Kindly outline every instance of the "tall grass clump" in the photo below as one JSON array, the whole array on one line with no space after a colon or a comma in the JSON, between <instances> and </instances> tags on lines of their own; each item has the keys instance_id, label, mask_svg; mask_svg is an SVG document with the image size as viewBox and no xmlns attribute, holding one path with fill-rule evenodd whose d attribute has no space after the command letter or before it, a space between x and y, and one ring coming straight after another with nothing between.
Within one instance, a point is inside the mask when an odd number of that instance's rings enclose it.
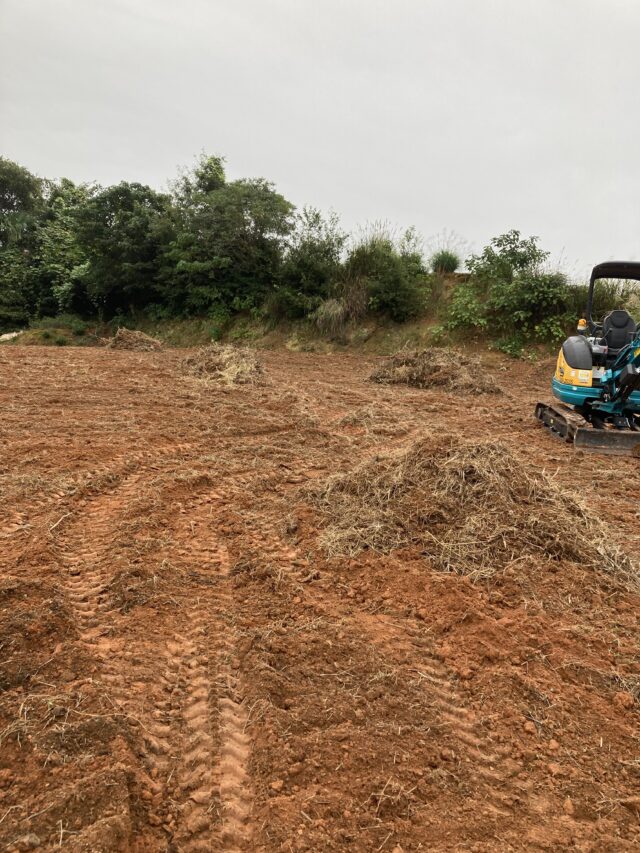
<instances>
[{"instance_id":1,"label":"tall grass clump","mask_svg":"<svg viewBox=\"0 0 640 853\"><path fill-rule=\"evenodd\" d=\"M461 258L453 250L443 249L433 254L430 260L430 265L433 272L440 275L448 274L452 274L456 272L460 266L461 262Z\"/></svg>"},{"instance_id":2,"label":"tall grass clump","mask_svg":"<svg viewBox=\"0 0 640 853\"><path fill-rule=\"evenodd\" d=\"M348 318L348 307L342 299L330 298L321 303L313 314L312 317L319 331L324 335L330 338L339 339L343 336Z\"/></svg>"},{"instance_id":3,"label":"tall grass clump","mask_svg":"<svg viewBox=\"0 0 640 853\"><path fill-rule=\"evenodd\" d=\"M599 321L610 311L621 308L626 308L635 316L640 314L640 287L637 283L621 280L613 280L601 279L596 282L594 290L594 298L592 312L594 320ZM568 302L570 309L576 317L585 316L588 297L588 284L582 285L572 285L569 289L569 298Z\"/></svg>"}]
</instances>

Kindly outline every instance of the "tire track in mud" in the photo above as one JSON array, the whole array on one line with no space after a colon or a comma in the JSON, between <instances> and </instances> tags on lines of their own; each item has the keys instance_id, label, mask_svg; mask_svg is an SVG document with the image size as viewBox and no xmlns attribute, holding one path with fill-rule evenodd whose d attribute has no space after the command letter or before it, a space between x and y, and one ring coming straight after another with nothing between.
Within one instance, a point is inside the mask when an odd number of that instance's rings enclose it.
<instances>
[{"instance_id":1,"label":"tire track in mud","mask_svg":"<svg viewBox=\"0 0 640 853\"><path fill-rule=\"evenodd\" d=\"M167 643L162 681L166 696L162 718L152 729L147 746L163 757L162 773L174 804L172 841L181 852L192 853L214 849L237 851L246 850L252 833L250 819L253 801L248 766L251 750L251 739L246 729L248 720L239 668L236 632L233 625L234 600L229 558L225 544L219 544L217 529L223 498L218 491L209 491L188 502L173 527L174 543L173 565L188 571L192 583L189 600L181 617L182 626Z\"/></svg>"},{"instance_id":2,"label":"tire track in mud","mask_svg":"<svg viewBox=\"0 0 640 853\"><path fill-rule=\"evenodd\" d=\"M460 753L467 767L470 782L485 791L486 808L497 818L511 818L513 814L512 804L521 793L509 782L514 770L504 765L510 750L492 741L478 724L475 711L466 707L454 685L454 678L439 658L431 640L420 627L409 620L402 626L390 617L379 617L357 610L344 618L350 622L387 656L391 654L403 668L407 668L411 674L427 692L442 724L460 744ZM252 553L294 578L310 569L309 561L283 540L277 523L272 519L259 519L254 515L251 527L245 534L250 540ZM334 599L333 603L339 610L341 603L330 588L323 587L323 598ZM371 625L373 619L385 627L384 636ZM411 661L406 661L407 643L414 651ZM314 577L312 572L306 577Z\"/></svg>"},{"instance_id":3,"label":"tire track in mud","mask_svg":"<svg viewBox=\"0 0 640 853\"><path fill-rule=\"evenodd\" d=\"M220 651L219 669L220 675L218 703L220 722L220 755L216 773L222 815L221 840L224 849L230 853L247 849L252 834L251 817L253 799L249 774L249 761L251 753L251 740L247 730L249 715L246 706L239 661L237 657L238 643L234 626L222 625L222 645ZM233 594L230 584L230 562L227 550L225 546L220 550L224 584L220 587L218 599L220 607L219 613L224 621L228 621L229 616L233 611Z\"/></svg>"},{"instance_id":4,"label":"tire track in mud","mask_svg":"<svg viewBox=\"0 0 640 853\"><path fill-rule=\"evenodd\" d=\"M216 525L215 508L224 500L218 492L212 492L200 502L200 512L196 511L192 519L194 534L198 538L194 548L206 558L214 549L218 570L217 581L207 599L207 621L215 637L213 656L216 670L215 689L215 712L218 724L218 752L216 762L206 775L213 783L211 798L217 802L220 823L218 840L222 849L231 853L248 849L252 834L251 817L253 800L249 772L249 761L251 753L251 738L247 731L248 717L238 654L238 640L234 622L234 598L229 555L226 545L217 543L213 529ZM196 532L203 529L211 531L212 539L207 543L207 536ZM209 511L201 511L208 505Z\"/></svg>"},{"instance_id":5,"label":"tire track in mud","mask_svg":"<svg viewBox=\"0 0 640 853\"><path fill-rule=\"evenodd\" d=\"M101 664L100 678L115 688L121 681L119 660L124 650L123 638L117 638L113 615L114 609L109 599L108 586L113 576L114 565L110 557L110 545L117 522L136 493L142 474L138 472L129 475L111 491L87 498L77 518L73 518L55 538L54 549L63 571L63 581L79 627L81 641ZM116 702L122 698L116 695Z\"/></svg>"},{"instance_id":6,"label":"tire track in mud","mask_svg":"<svg viewBox=\"0 0 640 853\"><path fill-rule=\"evenodd\" d=\"M173 777L175 783L171 790L176 803L174 819L176 824L172 840L186 853L210 850L212 841L212 813L216 805L212 793L212 775L211 768L214 752L214 732L216 721L211 718L209 660L206 648L206 620L202 603L198 599L185 615L185 630L176 634L167 644L167 670L164 680L169 697L172 725L170 742L171 752L171 766L166 776L169 786Z\"/></svg>"},{"instance_id":7,"label":"tire track in mud","mask_svg":"<svg viewBox=\"0 0 640 853\"><path fill-rule=\"evenodd\" d=\"M99 666L97 681L105 685L114 709L135 722L138 733L138 752L147 780L150 805L164 822L164 829L179 841L179 850L189 853L212 849L211 811L215 805L211 796L213 747L206 626L211 604L200 597L187 596L186 612L182 615L183 627L167 645L164 656L155 655L144 635L136 636L136 625L121 615L112 600L109 586L118 568L117 525L126 519L145 479L151 479L163 466L158 456L128 459L123 479L108 491L81 499L74 516L55 537L54 550L63 572L64 585L78 625L81 642ZM187 550L187 561L209 571L215 562L217 544L204 541ZM187 532L178 530L182 534L173 549L183 547ZM167 796L173 778L174 799L169 803ZM165 635L172 636L171 626L166 626Z\"/></svg>"},{"instance_id":8,"label":"tire track in mud","mask_svg":"<svg viewBox=\"0 0 640 853\"><path fill-rule=\"evenodd\" d=\"M494 743L488 738L477 724L475 712L465 706L454 686L451 674L438 658L431 642L416 625L407 625L406 634L412 647L418 652L418 660L411 663L411 669L434 698L434 703L444 724L460 744L462 753L468 764L471 778L478 786L487 787L487 805L496 816L511 817L512 796L506 791L496 790L507 784L511 773L504 767L504 760L510 751ZM388 642L391 648L398 649L402 641L395 634Z\"/></svg>"}]
</instances>

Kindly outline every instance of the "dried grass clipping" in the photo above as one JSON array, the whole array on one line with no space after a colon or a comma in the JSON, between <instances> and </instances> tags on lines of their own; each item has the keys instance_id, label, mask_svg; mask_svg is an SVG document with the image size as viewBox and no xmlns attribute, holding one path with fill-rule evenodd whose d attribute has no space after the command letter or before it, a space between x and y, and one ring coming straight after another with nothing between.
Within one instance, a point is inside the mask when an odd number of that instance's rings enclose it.
<instances>
[{"instance_id":1,"label":"dried grass clipping","mask_svg":"<svg viewBox=\"0 0 640 853\"><path fill-rule=\"evenodd\" d=\"M213 343L198 349L183 359L181 364L183 372L201 378L211 378L231 385L250 384L260 384L263 380L264 371L261 362L253 351L249 349L225 344Z\"/></svg>"},{"instance_id":2,"label":"dried grass clipping","mask_svg":"<svg viewBox=\"0 0 640 853\"><path fill-rule=\"evenodd\" d=\"M321 544L329 555L354 555L365 549L386 553L397 547L418 544L437 569L477 577L487 577L528 556L557 561L566 560L616 575L627 587L640 588L640 571L611 539L605 525L592 517L575 494L561 487L552 478L513 454L509 448L497 442L468 444L458 440L429 437L416 442L409 450L369 460L348 473L336 475L309 490L328 523L321 535Z\"/></svg>"},{"instance_id":3,"label":"dried grass clipping","mask_svg":"<svg viewBox=\"0 0 640 853\"><path fill-rule=\"evenodd\" d=\"M420 388L441 388L448 391L476 394L483 393L501 393L501 390L491 375L487 374L480 360L456 350L433 347L421 350L399 352L385 360L370 376L370 380L382 384L405 384Z\"/></svg>"},{"instance_id":4,"label":"dried grass clipping","mask_svg":"<svg viewBox=\"0 0 640 853\"><path fill-rule=\"evenodd\" d=\"M159 351L163 349L162 342L140 331L131 330L121 327L116 332L115 336L107 342L107 347L113 349L133 351Z\"/></svg>"}]
</instances>

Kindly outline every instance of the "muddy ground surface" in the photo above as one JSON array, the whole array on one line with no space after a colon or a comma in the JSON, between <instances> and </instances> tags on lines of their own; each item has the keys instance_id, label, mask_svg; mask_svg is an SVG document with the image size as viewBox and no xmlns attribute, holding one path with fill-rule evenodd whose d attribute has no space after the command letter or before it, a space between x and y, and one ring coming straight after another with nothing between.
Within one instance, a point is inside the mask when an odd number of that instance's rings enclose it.
<instances>
[{"instance_id":1,"label":"muddy ground surface","mask_svg":"<svg viewBox=\"0 0 640 853\"><path fill-rule=\"evenodd\" d=\"M532 423L532 405L546 390L553 365L494 360L492 367L506 394L456 398L452 394L367 383L374 359L284 352L263 354L268 385L225 388L180 373L181 353L6 347L0 351L0 848L84 851L450 851L537 850L622 851L640 849L640 669L639 598L615 581L571 563L527 559L483 583L433 570L418 548L326 560L317 545L322 519L304 491L308 484L431 432L498 439L584 497L631 554L640 559L640 462L577 454Z\"/></svg>"}]
</instances>

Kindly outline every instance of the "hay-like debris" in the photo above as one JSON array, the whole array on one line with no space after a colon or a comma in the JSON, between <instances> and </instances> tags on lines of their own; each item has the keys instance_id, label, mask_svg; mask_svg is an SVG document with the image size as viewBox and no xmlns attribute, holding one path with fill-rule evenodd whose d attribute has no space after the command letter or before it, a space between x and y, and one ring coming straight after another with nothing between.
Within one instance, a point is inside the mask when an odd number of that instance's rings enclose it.
<instances>
[{"instance_id":1,"label":"hay-like debris","mask_svg":"<svg viewBox=\"0 0 640 853\"><path fill-rule=\"evenodd\" d=\"M133 351L159 351L163 349L163 343L140 331L131 330L121 327L116 332L115 336L108 341L107 347L113 349Z\"/></svg>"},{"instance_id":2,"label":"hay-like debris","mask_svg":"<svg viewBox=\"0 0 640 853\"><path fill-rule=\"evenodd\" d=\"M401 351L385 360L370 376L370 380L382 384L405 384L423 389L432 388L441 388L448 391L476 394L483 393L501 393L501 389L491 375L487 374L480 360L456 350L434 347L412 351Z\"/></svg>"},{"instance_id":3,"label":"hay-like debris","mask_svg":"<svg viewBox=\"0 0 640 853\"><path fill-rule=\"evenodd\" d=\"M211 378L231 385L250 384L261 384L264 372L262 364L254 352L249 349L226 344L213 343L198 349L184 358L181 363L183 372L201 378Z\"/></svg>"},{"instance_id":4,"label":"hay-like debris","mask_svg":"<svg viewBox=\"0 0 640 853\"><path fill-rule=\"evenodd\" d=\"M471 444L431 436L418 441L407 450L369 460L347 473L335 475L308 490L325 515L327 525L321 534L321 544L329 555L354 555L366 548L386 554L394 548L417 544L437 569L486 578L524 558L533 557L555 561L566 560L617 575L628 587L640 586L640 571L622 551L612 543L607 528L587 511L578 497L498 442Z\"/></svg>"}]
</instances>

